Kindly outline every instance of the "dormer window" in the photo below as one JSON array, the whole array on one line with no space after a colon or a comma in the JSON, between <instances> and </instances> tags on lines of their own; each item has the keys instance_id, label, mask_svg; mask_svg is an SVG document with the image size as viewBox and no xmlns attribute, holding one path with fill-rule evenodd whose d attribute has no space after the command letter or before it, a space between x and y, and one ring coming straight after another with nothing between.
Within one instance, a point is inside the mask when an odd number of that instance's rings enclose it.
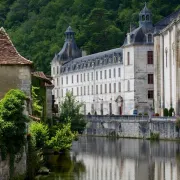
<instances>
[{"instance_id":1,"label":"dormer window","mask_svg":"<svg viewBox=\"0 0 180 180\"><path fill-rule=\"evenodd\" d=\"M148 34L148 43L152 43L152 34Z\"/></svg>"},{"instance_id":2,"label":"dormer window","mask_svg":"<svg viewBox=\"0 0 180 180\"><path fill-rule=\"evenodd\" d=\"M150 19L149 15L146 15L146 20L149 21Z\"/></svg>"}]
</instances>

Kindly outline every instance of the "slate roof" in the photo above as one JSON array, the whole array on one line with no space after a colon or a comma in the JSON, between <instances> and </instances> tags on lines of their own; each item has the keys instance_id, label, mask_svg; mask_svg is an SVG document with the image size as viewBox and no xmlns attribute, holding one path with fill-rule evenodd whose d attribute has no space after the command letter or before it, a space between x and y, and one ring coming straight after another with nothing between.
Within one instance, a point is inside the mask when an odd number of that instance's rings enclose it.
<instances>
[{"instance_id":1,"label":"slate roof","mask_svg":"<svg viewBox=\"0 0 180 180\"><path fill-rule=\"evenodd\" d=\"M28 60L20 55L17 51L13 44L8 35L5 31L4 28L0 28L0 65L32 65L32 62L29 60Z\"/></svg>"}]
</instances>

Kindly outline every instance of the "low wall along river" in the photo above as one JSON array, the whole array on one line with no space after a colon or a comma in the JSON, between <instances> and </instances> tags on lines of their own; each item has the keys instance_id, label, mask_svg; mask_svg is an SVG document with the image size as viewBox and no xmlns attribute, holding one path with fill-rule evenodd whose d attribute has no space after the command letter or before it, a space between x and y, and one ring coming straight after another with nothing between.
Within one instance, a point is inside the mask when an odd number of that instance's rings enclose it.
<instances>
[{"instance_id":1,"label":"low wall along river","mask_svg":"<svg viewBox=\"0 0 180 180\"><path fill-rule=\"evenodd\" d=\"M169 118L161 117L156 117L149 119L149 117L147 116L94 116L87 116L87 129L85 130L85 134L90 135L111 136L138 138L149 138L151 133L159 133L159 137L162 139L175 139L179 136L179 132L176 127L176 118L174 117L167 117Z\"/></svg>"}]
</instances>

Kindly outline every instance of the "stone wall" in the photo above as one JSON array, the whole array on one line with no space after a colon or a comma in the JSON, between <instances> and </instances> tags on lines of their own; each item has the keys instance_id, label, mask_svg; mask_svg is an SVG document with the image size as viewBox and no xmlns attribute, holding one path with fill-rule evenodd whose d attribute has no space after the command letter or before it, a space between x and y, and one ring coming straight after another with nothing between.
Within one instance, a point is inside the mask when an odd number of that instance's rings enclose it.
<instances>
[{"instance_id":1,"label":"stone wall","mask_svg":"<svg viewBox=\"0 0 180 180\"><path fill-rule=\"evenodd\" d=\"M19 65L15 66L1 65L0 68L0 75L1 79L0 84L0 99L11 89L20 89L25 92L26 95L30 97L31 95L31 67L29 66L23 66Z\"/></svg>"},{"instance_id":2,"label":"stone wall","mask_svg":"<svg viewBox=\"0 0 180 180\"><path fill-rule=\"evenodd\" d=\"M26 171L26 166L27 168L26 161L26 153L24 152L21 160L19 161L21 162L15 163L15 170L14 177L20 175L25 175ZM9 158L7 158L7 160L2 161L1 156L0 157L0 180L9 180Z\"/></svg>"},{"instance_id":3,"label":"stone wall","mask_svg":"<svg viewBox=\"0 0 180 180\"><path fill-rule=\"evenodd\" d=\"M114 136L124 137L139 138L149 138L151 132L154 133L159 133L161 139L173 139L178 138L179 134L176 129L175 118L153 118L149 120L148 116L143 117L139 116L115 116L111 117L101 116L91 116L87 117L87 121L88 119L87 127L84 134L91 135Z\"/></svg>"}]
</instances>

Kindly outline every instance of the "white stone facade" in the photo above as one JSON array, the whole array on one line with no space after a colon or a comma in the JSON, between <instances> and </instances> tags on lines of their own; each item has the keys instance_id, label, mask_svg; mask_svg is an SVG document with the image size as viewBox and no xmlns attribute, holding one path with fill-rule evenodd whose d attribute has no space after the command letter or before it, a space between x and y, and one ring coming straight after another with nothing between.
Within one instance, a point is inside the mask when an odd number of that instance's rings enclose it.
<instances>
[{"instance_id":1,"label":"white stone facade","mask_svg":"<svg viewBox=\"0 0 180 180\"><path fill-rule=\"evenodd\" d=\"M179 91L180 87L180 65L179 67L180 61L180 13L179 11L179 16L176 18L167 26L162 30L155 35L154 39L155 45L154 44L155 60L155 111L163 116L163 112L164 108L170 109L171 107L175 109L175 114L179 115L180 113L180 95Z\"/></svg>"}]
</instances>

